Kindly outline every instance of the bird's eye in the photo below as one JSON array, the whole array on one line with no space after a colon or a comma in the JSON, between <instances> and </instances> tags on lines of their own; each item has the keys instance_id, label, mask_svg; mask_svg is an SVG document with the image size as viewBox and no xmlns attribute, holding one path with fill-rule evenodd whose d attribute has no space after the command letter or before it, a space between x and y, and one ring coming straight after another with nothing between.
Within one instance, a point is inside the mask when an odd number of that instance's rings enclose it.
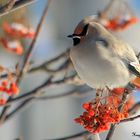
<instances>
[{"instance_id":1,"label":"bird's eye","mask_svg":"<svg viewBox=\"0 0 140 140\"><path fill-rule=\"evenodd\" d=\"M97 39L97 43L98 43L105 47L108 47L108 42L104 39Z\"/></svg>"},{"instance_id":2,"label":"bird's eye","mask_svg":"<svg viewBox=\"0 0 140 140\"><path fill-rule=\"evenodd\" d=\"M86 36L86 35L88 32L88 28L89 24L85 25L81 33L80 34L76 34L68 35L68 37L73 38L73 45L75 46L79 44L81 40L82 37Z\"/></svg>"},{"instance_id":3,"label":"bird's eye","mask_svg":"<svg viewBox=\"0 0 140 140\"><path fill-rule=\"evenodd\" d=\"M73 38L73 45L75 46L79 44L81 40L79 37L77 38Z\"/></svg>"}]
</instances>

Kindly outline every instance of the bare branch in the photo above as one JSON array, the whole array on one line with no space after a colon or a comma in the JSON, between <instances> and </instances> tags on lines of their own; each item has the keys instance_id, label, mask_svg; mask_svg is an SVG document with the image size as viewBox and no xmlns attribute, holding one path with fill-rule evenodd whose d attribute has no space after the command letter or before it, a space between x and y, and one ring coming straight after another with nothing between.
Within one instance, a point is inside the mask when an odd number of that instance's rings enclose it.
<instances>
[{"instance_id":1,"label":"bare branch","mask_svg":"<svg viewBox=\"0 0 140 140\"><path fill-rule=\"evenodd\" d=\"M10 0L6 3L8 4L6 4L0 8L0 11L7 12L12 9L16 2L16 0Z\"/></svg>"},{"instance_id":2,"label":"bare branch","mask_svg":"<svg viewBox=\"0 0 140 140\"><path fill-rule=\"evenodd\" d=\"M48 60L41 64L35 67L33 67L31 66L32 63L29 64L31 65L29 66L33 68L30 68L28 71L28 73L31 73L36 72L41 70L42 72L42 70L50 74L54 74L61 71L62 70L66 69L68 66L69 64L70 66L71 62L69 58L69 49L68 49L66 50L57 56L49 60ZM60 65L57 69L50 69L49 66L50 65L55 62L56 62L60 59L62 58L65 58L66 59L64 63ZM8 77L8 74L6 73L1 75L0 74L0 79L3 79ZM10 74L12 74L12 76L16 76L16 73L14 71Z\"/></svg>"},{"instance_id":3,"label":"bare branch","mask_svg":"<svg viewBox=\"0 0 140 140\"><path fill-rule=\"evenodd\" d=\"M84 137L90 135L90 133L86 131L73 135L67 137L55 139L44 139L47 140L69 140L81 137Z\"/></svg>"},{"instance_id":4,"label":"bare branch","mask_svg":"<svg viewBox=\"0 0 140 140\"><path fill-rule=\"evenodd\" d=\"M109 3L102 12L105 14L107 14L107 13L110 9L116 0L111 0Z\"/></svg>"},{"instance_id":5,"label":"bare branch","mask_svg":"<svg viewBox=\"0 0 140 140\"><path fill-rule=\"evenodd\" d=\"M13 111L7 115L6 116L4 120L3 119L3 123L7 121L11 118L17 113L20 111L23 111L21 110L25 108L22 107L26 107L29 103L32 103L30 102L34 100L31 100L35 98L33 97L30 98L22 102L18 107L13 110L15 111Z\"/></svg>"},{"instance_id":6,"label":"bare branch","mask_svg":"<svg viewBox=\"0 0 140 140\"><path fill-rule=\"evenodd\" d=\"M37 88L33 90L33 91L26 94L22 95L21 96L16 98L16 101L12 101L15 102L18 100L22 100L24 97L25 100L19 105L10 113L5 117L7 119L3 120L3 122L9 120L11 118L22 109L26 106L32 101L34 100L32 99L36 99L38 96L42 95L40 94L45 92L38 92L47 86L51 85L51 81L52 77L51 77L46 81L48 82L46 82ZM67 78L65 78L63 79L52 83L57 83L58 84L62 82L64 82L70 79Z\"/></svg>"},{"instance_id":7,"label":"bare branch","mask_svg":"<svg viewBox=\"0 0 140 140\"><path fill-rule=\"evenodd\" d=\"M128 90L124 90L126 91L124 92L120 106L118 107L118 111L121 111L123 107L126 102L127 98L129 94L129 91ZM106 140L111 140L116 127L116 124L112 124L106 138Z\"/></svg>"},{"instance_id":8,"label":"bare branch","mask_svg":"<svg viewBox=\"0 0 140 140\"><path fill-rule=\"evenodd\" d=\"M128 111L130 115L131 115L135 114L139 109L140 111L140 102L139 102L134 105L133 106L130 110L129 108L129 111Z\"/></svg>"},{"instance_id":9,"label":"bare branch","mask_svg":"<svg viewBox=\"0 0 140 140\"><path fill-rule=\"evenodd\" d=\"M30 69L28 72L30 73L35 72L41 70L48 72L46 73L51 73L52 74L64 69L68 67L69 64L71 64L71 62L68 56L67 57L69 50L70 49L67 50L61 54L54 58L50 60L45 62L38 66ZM58 61L58 60L62 58L65 58L66 59L65 62L56 69L50 69L49 66L51 64L54 62Z\"/></svg>"},{"instance_id":10,"label":"bare branch","mask_svg":"<svg viewBox=\"0 0 140 140\"><path fill-rule=\"evenodd\" d=\"M42 16L38 25L36 31L35 35L32 41L28 51L26 55L25 56L25 57L22 68L18 77L16 81L17 84L19 84L21 80L27 71L28 71L29 61L31 57L32 52L35 46L36 41L42 26L46 16L48 12L48 10L51 0L48 0L47 4L43 12ZM7 106L4 107L0 116L0 121L2 124L5 118L7 113L10 106L11 105ZM9 101L13 98L11 97L7 100Z\"/></svg>"},{"instance_id":11,"label":"bare branch","mask_svg":"<svg viewBox=\"0 0 140 140\"><path fill-rule=\"evenodd\" d=\"M45 20L46 15L48 14L48 10L51 0L48 0L47 4L44 10L41 18L36 30L35 35L32 41L28 51L25 57L25 59L23 63L22 69L18 77L16 82L19 83L20 83L20 82L24 75L28 70L29 63L32 53L33 50L35 46L36 41L41 29L43 24Z\"/></svg>"},{"instance_id":12,"label":"bare branch","mask_svg":"<svg viewBox=\"0 0 140 140\"><path fill-rule=\"evenodd\" d=\"M138 115L136 116L122 120L119 122L122 123L131 121L135 121L133 120L140 118L140 115Z\"/></svg>"},{"instance_id":13,"label":"bare branch","mask_svg":"<svg viewBox=\"0 0 140 140\"><path fill-rule=\"evenodd\" d=\"M89 87L89 89L85 89L85 91L83 86L76 86L75 89L73 89L69 91L58 95L46 96L41 96L46 93L44 92L46 91L42 91L42 90L47 88L48 86L44 84L44 87L42 84L42 87L38 88L40 87L37 87L35 93L34 90L27 93L25 93L22 95L16 98L15 98L12 100L6 103L4 106L15 103L21 101L26 100L32 97L36 98L38 100L48 100L57 99L59 98L71 96L82 97L88 95L85 93L92 91Z\"/></svg>"},{"instance_id":14,"label":"bare branch","mask_svg":"<svg viewBox=\"0 0 140 140\"><path fill-rule=\"evenodd\" d=\"M13 11L28 5L33 3L34 2L38 0L20 0L18 1L14 0L10 0L7 4L2 6L1 8L0 6L0 16L6 15L7 14Z\"/></svg>"}]
</instances>

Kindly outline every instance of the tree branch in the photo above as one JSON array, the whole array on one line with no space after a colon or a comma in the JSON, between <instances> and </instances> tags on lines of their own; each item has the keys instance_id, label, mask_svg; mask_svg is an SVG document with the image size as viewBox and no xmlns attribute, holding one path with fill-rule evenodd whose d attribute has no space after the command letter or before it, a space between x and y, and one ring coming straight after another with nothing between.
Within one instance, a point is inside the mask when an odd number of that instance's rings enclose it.
<instances>
[{"instance_id":1,"label":"tree branch","mask_svg":"<svg viewBox=\"0 0 140 140\"><path fill-rule=\"evenodd\" d=\"M122 120L119 122L122 123L131 121L135 121L133 120L140 118L140 115L138 115L136 116Z\"/></svg>"},{"instance_id":2,"label":"tree branch","mask_svg":"<svg viewBox=\"0 0 140 140\"><path fill-rule=\"evenodd\" d=\"M43 63L36 67L31 68L28 72L30 73L35 72L41 70L48 72L46 73L51 73L52 74L64 69L68 67L69 64L71 64L71 62L69 58L67 57L66 56L69 51L69 49L67 50L58 56L50 60ZM51 64L54 62L58 61L59 59L64 58L64 56L66 60L65 61L65 62L56 69L50 69L49 66Z\"/></svg>"},{"instance_id":3,"label":"tree branch","mask_svg":"<svg viewBox=\"0 0 140 140\"><path fill-rule=\"evenodd\" d=\"M26 100L32 97L36 98L38 100L47 100L56 99L64 97L71 96L81 97L86 96L86 93L92 91L92 89L88 87L87 89L85 86L75 86L75 88L67 92L61 94L49 96L41 96L46 93L45 92L44 90L51 84L52 85L54 85L54 83L52 84L51 82L48 86L46 81L45 83L44 83L35 89L29 92L25 93L22 95L11 100L4 105L5 106L21 101ZM60 82L59 84L61 84ZM56 85L58 85L57 83Z\"/></svg>"},{"instance_id":4,"label":"tree branch","mask_svg":"<svg viewBox=\"0 0 140 140\"><path fill-rule=\"evenodd\" d=\"M124 94L123 94L121 103L119 107L118 106L118 111L121 111L127 99L128 94L129 96L129 91L127 90L125 90ZM116 127L116 124L112 124L106 138L106 140L111 140Z\"/></svg>"},{"instance_id":5,"label":"tree branch","mask_svg":"<svg viewBox=\"0 0 140 140\"><path fill-rule=\"evenodd\" d=\"M35 67L33 67L31 66L32 63L29 64L31 65L29 66L33 68L30 68L28 71L28 73L31 73L36 72L42 70L50 74L54 74L61 71L62 70L66 69L68 66L69 64L70 66L71 62L69 58L68 56L67 58L68 52L69 54L69 49L66 50L64 51L66 52L63 52L57 56L51 59L46 61L39 65ZM61 59L63 58L67 59L63 62L64 63L60 65L57 69L53 69L49 68L49 64L50 65L53 63L57 63L55 62ZM6 73L1 75L0 74L0 79L4 79L8 77L8 74ZM16 73L14 71L10 74L12 74L12 76L16 76Z\"/></svg>"},{"instance_id":6,"label":"tree branch","mask_svg":"<svg viewBox=\"0 0 140 140\"><path fill-rule=\"evenodd\" d=\"M73 135L66 137L55 139L44 139L47 140L69 140L81 137L84 137L90 135L90 133L86 131Z\"/></svg>"},{"instance_id":7,"label":"tree branch","mask_svg":"<svg viewBox=\"0 0 140 140\"><path fill-rule=\"evenodd\" d=\"M28 5L33 3L34 2L38 0L20 0L18 1L14 0L10 0L9 2L1 7L0 8L0 16L6 15L7 14L13 11Z\"/></svg>"},{"instance_id":8,"label":"tree branch","mask_svg":"<svg viewBox=\"0 0 140 140\"><path fill-rule=\"evenodd\" d=\"M139 102L135 104L134 103L133 107L128 110L129 114L131 115L135 114L139 109L140 111L140 102Z\"/></svg>"},{"instance_id":9,"label":"tree branch","mask_svg":"<svg viewBox=\"0 0 140 140\"><path fill-rule=\"evenodd\" d=\"M16 2L16 0L10 0L6 3L8 4L6 4L2 7L0 9L1 11L6 12L7 12L12 9Z\"/></svg>"},{"instance_id":10,"label":"tree branch","mask_svg":"<svg viewBox=\"0 0 140 140\"><path fill-rule=\"evenodd\" d=\"M26 55L25 56L25 57L22 68L20 72L16 81L17 84L19 85L20 82L23 77L28 70L29 63L30 57L31 59L32 52L35 46L36 41L42 26L46 16L48 12L48 10L51 0L48 0L47 4L43 12L42 16L38 25L36 31L35 35L32 41L28 51ZM10 106L11 105L7 106L4 107L0 116L0 123L1 125L4 121L7 113L10 107ZM12 98L13 97L9 97L8 101L10 101Z\"/></svg>"},{"instance_id":11,"label":"tree branch","mask_svg":"<svg viewBox=\"0 0 140 140\"><path fill-rule=\"evenodd\" d=\"M12 102L16 102L18 100L26 99L21 103L21 104L17 106L14 110L5 117L7 119L3 120L6 121L13 117L13 116L26 106L32 101L42 94L46 92L40 92L40 89L41 91L44 87L45 89L47 85L48 86L52 84L51 81L51 79L54 77L50 77L47 81L48 82L46 82L37 88L33 90L33 91L23 95L19 96L21 97L14 98L17 100L15 101L15 100ZM70 79L66 78L64 78L64 79L57 81L56 81L52 83L58 84L62 82L64 82ZM71 94L73 93L68 92L67 95ZM54 97L58 98L60 96L55 97L57 96ZM9 103L10 105L10 100ZM63 94L62 96L64 96Z\"/></svg>"}]
</instances>

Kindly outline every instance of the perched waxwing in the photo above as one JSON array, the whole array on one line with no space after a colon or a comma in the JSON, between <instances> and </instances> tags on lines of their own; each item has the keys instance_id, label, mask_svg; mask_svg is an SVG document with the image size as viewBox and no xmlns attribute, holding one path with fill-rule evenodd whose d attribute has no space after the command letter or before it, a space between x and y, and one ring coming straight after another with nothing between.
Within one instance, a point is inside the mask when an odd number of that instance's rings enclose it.
<instances>
[{"instance_id":1,"label":"perched waxwing","mask_svg":"<svg viewBox=\"0 0 140 140\"><path fill-rule=\"evenodd\" d=\"M90 16L81 21L77 26L73 34L68 36L69 37L73 39L73 46L70 50L70 57L77 72L81 79L91 87L98 89L101 89L106 87L106 86L110 88L110 89L119 87L123 87L125 86L132 80L137 76L134 75L140 76L140 72L136 70L134 66L139 64L138 58L137 58L133 48L126 43L117 38L101 25L94 20L95 16Z\"/></svg>"}]
</instances>

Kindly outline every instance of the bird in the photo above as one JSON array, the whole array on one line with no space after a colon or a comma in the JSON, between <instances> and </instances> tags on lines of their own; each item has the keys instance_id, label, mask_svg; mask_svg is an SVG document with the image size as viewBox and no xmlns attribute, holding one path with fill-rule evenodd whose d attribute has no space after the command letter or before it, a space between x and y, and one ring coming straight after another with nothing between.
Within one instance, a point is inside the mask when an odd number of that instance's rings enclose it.
<instances>
[{"instance_id":1,"label":"bird","mask_svg":"<svg viewBox=\"0 0 140 140\"><path fill-rule=\"evenodd\" d=\"M76 27L73 34L72 35L68 35L68 37L73 39L73 44L71 48L70 49L70 58L73 64L73 65L79 76L86 84L95 89L103 89L107 87L110 89L127 86L130 82L138 76L140 77L140 72L135 66L139 66L139 61L135 53L133 48L127 43L123 41L115 36L98 22L94 20L96 16L90 16L85 18L81 21L79 23Z\"/></svg>"}]
</instances>

